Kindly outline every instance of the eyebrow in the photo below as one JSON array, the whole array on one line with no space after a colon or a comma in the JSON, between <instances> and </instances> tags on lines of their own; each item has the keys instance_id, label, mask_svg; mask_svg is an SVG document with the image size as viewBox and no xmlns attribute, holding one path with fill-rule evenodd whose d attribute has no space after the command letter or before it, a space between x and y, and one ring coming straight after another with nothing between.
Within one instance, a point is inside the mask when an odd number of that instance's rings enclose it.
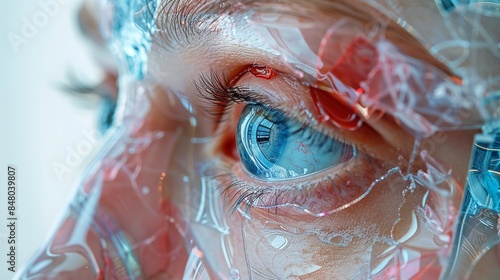
<instances>
[{"instance_id":1,"label":"eyebrow","mask_svg":"<svg viewBox=\"0 0 500 280\"><path fill-rule=\"evenodd\" d=\"M157 29L155 37L159 39L161 44L165 47L170 50L191 45L196 41L200 40L206 33L199 29L201 22L205 26L209 26L217 21L217 15L221 15L229 10L231 5L225 5L225 9L217 5L218 0L163 0L160 5L157 13L156 22Z\"/></svg>"},{"instance_id":2,"label":"eyebrow","mask_svg":"<svg viewBox=\"0 0 500 280\"><path fill-rule=\"evenodd\" d=\"M370 14L363 9L357 9L356 3L363 4L357 0L311 0L307 1L301 0L229 0L225 1L215 0L163 0L159 6L156 19L157 33L158 37L166 47L171 48L186 46L191 45L202 38L206 35L205 29L199 28L202 23L204 27L208 27L215 23L222 15L236 15L252 9L265 9L279 13L283 13L285 10L281 8L285 5L293 5L298 6L301 10L306 9L326 14L337 14L355 18L361 21ZM286 11L290 13L290 8Z\"/></svg>"},{"instance_id":3,"label":"eyebrow","mask_svg":"<svg viewBox=\"0 0 500 280\"><path fill-rule=\"evenodd\" d=\"M297 11L306 9L327 15L340 15L367 22L377 19L385 22L378 22L385 27L385 38L392 42L404 53L417 59L425 61L442 71L457 83L461 83L461 78L454 74L449 67L429 52L427 48L416 38L389 16L359 0L312 0L308 1L300 0L253 0L224 1L213 0L163 0L158 11L156 21L157 31L153 36L159 39L159 43L166 49L171 51L185 48L203 40L208 34L207 30L214 28L221 15L235 15L254 8L267 9L278 13L283 12L282 5L297 5Z\"/></svg>"}]
</instances>

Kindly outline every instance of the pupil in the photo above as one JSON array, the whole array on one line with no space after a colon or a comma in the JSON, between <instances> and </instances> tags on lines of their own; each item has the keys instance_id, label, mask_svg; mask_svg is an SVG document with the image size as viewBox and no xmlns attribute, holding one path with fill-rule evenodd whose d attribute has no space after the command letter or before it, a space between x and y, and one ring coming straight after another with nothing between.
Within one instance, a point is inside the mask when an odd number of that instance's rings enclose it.
<instances>
[{"instance_id":1,"label":"pupil","mask_svg":"<svg viewBox=\"0 0 500 280\"><path fill-rule=\"evenodd\" d=\"M282 117L278 111L270 110L265 111L261 108L255 108L259 109L257 130L256 135L256 141L260 150L269 162L276 163L280 157L286 145L288 127L283 121L279 121Z\"/></svg>"},{"instance_id":2,"label":"pupil","mask_svg":"<svg viewBox=\"0 0 500 280\"><path fill-rule=\"evenodd\" d=\"M262 145L263 144L269 143L271 129L273 125L268 119L264 119L259 125L257 131L257 136L256 134L257 139L257 142Z\"/></svg>"}]
</instances>

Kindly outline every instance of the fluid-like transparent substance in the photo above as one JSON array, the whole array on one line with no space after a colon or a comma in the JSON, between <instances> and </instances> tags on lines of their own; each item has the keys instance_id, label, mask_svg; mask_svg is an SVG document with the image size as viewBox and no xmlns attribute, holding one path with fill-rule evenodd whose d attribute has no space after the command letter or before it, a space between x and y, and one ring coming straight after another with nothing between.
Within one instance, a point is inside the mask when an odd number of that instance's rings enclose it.
<instances>
[{"instance_id":1,"label":"fluid-like transparent substance","mask_svg":"<svg viewBox=\"0 0 500 280\"><path fill-rule=\"evenodd\" d=\"M487 267L491 275L499 275L500 271L497 265L492 265L484 261L486 254L498 256L500 245L499 225L500 215L500 134L498 122L493 121L484 125L483 134L476 135L463 202L454 242L453 252L448 269L445 274L445 278L460 278L464 276L478 278L484 277L482 270Z\"/></svg>"},{"instance_id":2,"label":"fluid-like transparent substance","mask_svg":"<svg viewBox=\"0 0 500 280\"><path fill-rule=\"evenodd\" d=\"M459 249L451 250L463 189L450 166L455 162L444 162L438 150L445 144L435 136L447 131L479 128L486 120L498 119L499 66L498 5L452 1L318 1L321 12L301 0L294 4L226 1L187 1L191 8L180 9L181 1L124 1L103 1L103 9L111 18L103 21L113 51L121 62L119 105L114 124L105 137L100 153L83 176L74 199L53 236L18 278L97 279L435 279L444 274L450 260L462 255ZM298 121L307 118L310 126L326 127L358 145L355 154L340 165L288 180L265 181L251 178L231 150L232 115L208 117L192 80L214 68L222 70L232 64L243 65L263 64L277 70L274 75L247 73L233 80L267 96L267 103L293 104L292 112ZM492 212L483 215L496 216L498 193L485 191L489 194L467 192L466 200L477 196ZM488 230L499 229L496 217L486 220ZM457 266L465 271L450 272L464 278L471 273L467 266ZM431 22L422 21L415 13L435 20ZM389 137L375 136L374 130ZM186 27L186 34L175 32Z\"/></svg>"}]
</instances>

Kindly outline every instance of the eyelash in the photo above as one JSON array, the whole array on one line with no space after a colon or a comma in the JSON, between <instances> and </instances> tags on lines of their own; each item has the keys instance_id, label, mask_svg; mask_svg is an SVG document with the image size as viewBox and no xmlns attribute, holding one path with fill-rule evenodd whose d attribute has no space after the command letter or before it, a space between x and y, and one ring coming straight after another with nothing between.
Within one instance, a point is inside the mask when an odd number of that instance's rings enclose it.
<instances>
[{"instance_id":1,"label":"eyelash","mask_svg":"<svg viewBox=\"0 0 500 280\"><path fill-rule=\"evenodd\" d=\"M200 74L198 78L193 81L193 85L202 101L208 103L205 107L208 114L213 122L222 123L228 121L225 117L227 116L226 112L231 110L233 105L243 103L261 105L273 110L279 111L285 114L289 119L296 120L302 124L295 132L299 133L303 130L312 126L316 126L315 130L320 133L316 135L322 134L326 136L324 140L325 141L332 137L335 141L344 143L347 142L336 135L328 131L322 126L318 127L318 123L314 119L306 118L300 118L298 114L290 114L286 108L281 108L272 104L266 96L256 91L244 86L230 86L235 82L229 81L226 75L219 73L216 69L212 69L207 73ZM313 144L319 144L317 141Z\"/></svg>"},{"instance_id":2,"label":"eyelash","mask_svg":"<svg viewBox=\"0 0 500 280\"><path fill-rule=\"evenodd\" d=\"M258 104L264 105L272 109L275 109L272 105L268 104L262 95L248 88L239 86L231 86L229 81L225 75L221 74L214 69L207 73L200 74L199 78L192 83L203 101L207 101L209 106L206 107L209 114L215 122L225 121L223 118L226 112L235 104L241 103Z\"/></svg>"},{"instance_id":3,"label":"eyelash","mask_svg":"<svg viewBox=\"0 0 500 280\"><path fill-rule=\"evenodd\" d=\"M212 68L209 72L200 74L198 78L193 81L193 84L202 101L207 102L206 111L214 122L221 124L231 120L227 118L231 115L226 113L236 104L244 103L261 105L273 110L277 110L284 113L290 120L295 120L300 124L297 129L290 132L294 134L302 133L304 136L309 130L310 132L306 139L312 145L316 145L321 148L325 145L333 142L332 139L338 142L346 143L343 139L339 139L335 134L329 133L325 133L323 127L310 131L312 125L318 125L313 119L307 119L299 121L294 117L270 103L266 96L247 87L241 86L231 86L232 82L223 74ZM224 204L229 213L232 214L241 205L246 202L246 206L242 211L248 214L252 207L252 204L262 196L275 191L275 200L278 201L279 197L287 191L286 189L270 191L266 188L258 186L251 186L230 172L228 173L215 175L215 177L222 176L231 178L226 186L220 186L222 196L226 193ZM304 183L301 188L305 189L313 187L321 182L313 181ZM348 143L355 149L355 145ZM296 187L292 184L291 188Z\"/></svg>"}]
</instances>

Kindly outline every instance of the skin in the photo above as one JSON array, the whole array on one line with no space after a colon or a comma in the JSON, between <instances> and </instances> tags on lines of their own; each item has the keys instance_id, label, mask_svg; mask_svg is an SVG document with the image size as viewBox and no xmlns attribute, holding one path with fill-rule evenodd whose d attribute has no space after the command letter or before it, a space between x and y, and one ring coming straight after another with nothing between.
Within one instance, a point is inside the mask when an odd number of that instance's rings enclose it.
<instances>
[{"instance_id":1,"label":"skin","mask_svg":"<svg viewBox=\"0 0 500 280\"><path fill-rule=\"evenodd\" d=\"M206 31L191 44L179 45L167 42L159 36L153 36L153 47L150 55L147 93L150 105L145 115L131 125L137 128L129 138L139 138L151 132L163 132L164 136L157 138L146 149L125 158L125 166L142 166L134 180L145 186L157 186L157 190L142 196L130 183L130 174L121 170L114 176L103 181L99 207L106 210L123 230L134 247L143 275L148 279L181 279L189 253L185 242L190 237L199 238L198 246L208 254L218 237L205 228L194 229L179 217L194 215L190 196L180 190L195 194L199 186L196 180L195 163L209 161L224 172L210 179L213 184L227 185L233 177L248 185L287 189L291 198L303 194L298 185L313 181L324 182L329 175L339 174L337 184L342 185L357 177L370 183L397 165L402 171L426 170L426 161L419 157L411 160L416 136L401 126L399 120L387 113L380 118L370 118L358 112L364 124L356 131L347 131L328 122L316 124L326 134L351 144L358 149L360 156L339 167L333 167L303 178L281 182L267 182L246 173L236 150L235 137L238 119L245 105L241 102L225 112L226 121L222 122L206 116L207 104L193 85L193 80L213 68L222 71L231 79L237 76L249 65L256 64L268 66L276 71L276 76L268 81L245 72L235 84L248 87L265 95L270 104L279 104L279 109L285 112L298 111L297 120L311 119L316 120L322 116L315 109L306 83L291 70L265 43L255 29L236 24L226 24L219 19L214 32ZM271 265L275 277L282 278L294 275L299 279L347 279L355 277L367 261L372 270L381 263L377 257L391 248L388 242L376 238L386 237L395 240L402 240L412 227L412 216L426 195L427 188L419 186L408 195L401 193L409 184L399 176L390 176L373 187L367 196L344 210L321 217L308 214L296 207L279 207L271 210L257 207L249 211L252 218L248 220L237 211L233 214L225 212L220 219L225 219L230 231L229 240L234 250L233 266L239 269L241 275L247 275L247 261L254 270L263 271ZM477 130L445 131L422 140L418 152L426 150L429 155L452 172L453 193L449 200L455 213L460 204L462 187L466 177L473 137ZM318 50L324 32L342 15L333 13L318 13L314 19L315 29L302 33L307 46L312 50ZM437 59L424 51L414 51L424 45L408 44L403 35L393 33L390 41L407 55L413 55L453 76L450 70ZM290 246L280 252L260 241L267 231L280 232L288 238ZM353 240L345 246L337 246L320 241L319 233L348 233ZM53 243L66 244L74 229L74 225L68 217L60 227ZM322 187L308 189L308 195L324 198L338 190L331 184L318 184ZM435 22L425 22L438 28L446 28L431 6L412 7L432 14ZM361 27L374 22L369 10L365 14L354 21ZM101 251L97 238L92 236L86 241L94 255ZM480 272L487 264L496 263L495 254L488 254L476 270ZM211 141L204 145L192 145L192 136L201 137L211 136ZM181 104L179 96L190 101L195 113L188 112ZM239 191L231 190L220 194L222 198L230 201ZM414 277L439 277L440 270L433 267L427 274ZM189 120L192 113L197 118L197 125L194 129ZM415 1L401 1L401 5L415 5ZM209 273L217 280L215 265ZM315 267L304 267L301 263L314 263ZM206 267L210 266L210 256L206 256ZM188 176L191 180L188 184L181 175ZM100 161L102 169L106 168L105 161ZM247 236L240 235L243 226ZM438 263L437 256L432 256L431 260ZM91 175L86 180L91 181L96 175ZM410 17L409 21L419 21Z\"/></svg>"},{"instance_id":2,"label":"skin","mask_svg":"<svg viewBox=\"0 0 500 280\"><path fill-rule=\"evenodd\" d=\"M163 50L160 42L153 51L152 61L171 61L172 63L162 65L156 80L165 82L162 87L175 92L184 92L193 103L197 105L196 91L191 88L189 78L186 82L182 77L196 77L198 73L208 71L206 64L231 73L240 67L255 62L264 64L287 73L287 69L283 66L281 61L261 48L263 42L244 39L236 50L228 40L242 39L238 38L223 39L216 34L210 34L201 46L194 44L185 48L181 46L171 53ZM351 207L334 216L316 219L303 214L299 214L290 209L284 209L277 219L277 224L299 224L298 228L309 228L318 223L331 225L323 231L332 232L351 229L334 227L333 225L346 223L354 216L362 216L360 223L366 226L372 225L376 228L384 231L381 236L391 235L390 230L395 219L394 215L402 204L400 195L395 191L386 192L378 191L399 184L398 179L386 181L370 194L364 202ZM337 135L354 144L372 157L379 160L390 160L388 166L396 166L397 155L402 154L408 159L412 149L414 140L412 136L408 135L389 116L376 121L367 121L368 125L364 126L355 133L349 133L335 127L329 126ZM349 263L356 263L351 257L356 258L359 254L354 252L362 252L371 248L374 244L363 244L355 242L343 250L327 248L313 239L299 243L306 243L324 253L321 261L315 263L323 267L335 262L335 275L339 278L348 278L353 269L343 271L342 267ZM455 161L451 159L449 154L461 159L469 157L469 149L474 131L461 132L458 141L437 144L433 156L439 153L443 160L453 163L452 169L456 172L457 178L464 179L467 165L463 160ZM214 148L208 151L208 157L218 157L234 166L238 166L239 159L231 159L231 155L219 148L232 142L236 131L233 123L228 122L220 128L216 135L221 135L220 140L215 140ZM285 83L279 79L264 81L245 76L239 81L245 85L265 84L265 88L271 93L290 92ZM319 42L322 26L329 26L328 18L318 20L316 32L309 33L306 38L308 45L314 49ZM405 205L402 216L407 218L423 194L421 189L419 194L415 194L411 206ZM252 216L261 221L269 219L267 210L253 210ZM395 228L394 237L403 235L409 225L403 222ZM250 182L254 180L237 167L233 170L236 176ZM298 89L297 93L301 98L307 108L311 108L311 100L302 94L307 89ZM282 102L291 109L294 99L284 94ZM319 277L333 275L333 271L326 270L312 275L311 277ZM383 210L385 214L381 214L379 206L384 205L384 201L394 201L391 207ZM203 49L212 50L212 56L202 57ZM366 143L366 137L373 137L377 140ZM234 114L230 119L238 119L238 109ZM451 132L443 137L450 137L454 134ZM423 163L419 162L415 167L420 168ZM378 250L384 250L385 246L380 245ZM165 76L171 77L171 79L161 79ZM204 126L212 126L208 121ZM377 212L376 216L368 215ZM315 258L312 251L310 257ZM242 255L235 259L243 259Z\"/></svg>"}]
</instances>

